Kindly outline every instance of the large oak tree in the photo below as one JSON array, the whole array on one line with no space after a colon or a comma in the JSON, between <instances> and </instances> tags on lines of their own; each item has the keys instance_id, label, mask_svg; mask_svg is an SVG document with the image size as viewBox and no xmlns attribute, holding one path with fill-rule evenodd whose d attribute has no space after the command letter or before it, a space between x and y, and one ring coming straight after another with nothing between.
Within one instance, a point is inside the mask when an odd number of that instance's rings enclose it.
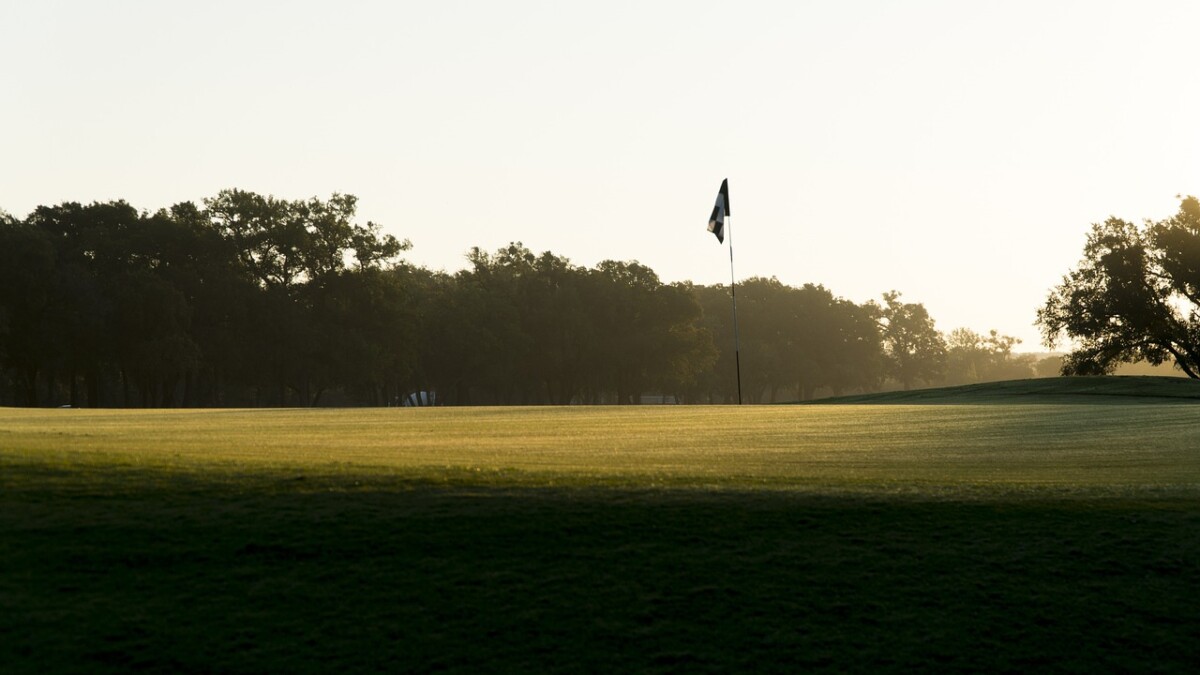
<instances>
[{"instance_id":1,"label":"large oak tree","mask_svg":"<svg viewBox=\"0 0 1200 675\"><path fill-rule=\"evenodd\" d=\"M1047 345L1052 347L1066 337L1077 345L1064 361L1063 375L1109 374L1119 363L1145 361L1156 365L1171 361L1192 379L1200 376L1200 201L1190 196L1182 200L1178 213L1169 219L1137 225L1114 217L1092 227L1080 262L1051 293L1036 317Z\"/></svg>"}]
</instances>

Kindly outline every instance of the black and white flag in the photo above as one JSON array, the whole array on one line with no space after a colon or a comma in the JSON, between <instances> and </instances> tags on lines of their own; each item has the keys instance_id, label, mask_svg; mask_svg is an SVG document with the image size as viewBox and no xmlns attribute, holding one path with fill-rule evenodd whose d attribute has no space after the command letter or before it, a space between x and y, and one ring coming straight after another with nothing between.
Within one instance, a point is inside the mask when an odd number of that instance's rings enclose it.
<instances>
[{"instance_id":1,"label":"black and white flag","mask_svg":"<svg viewBox=\"0 0 1200 675\"><path fill-rule=\"evenodd\" d=\"M730 214L728 190L728 180L724 179L721 185L711 217L707 229L715 235L721 244L724 240L724 225L725 217Z\"/></svg>"}]
</instances>

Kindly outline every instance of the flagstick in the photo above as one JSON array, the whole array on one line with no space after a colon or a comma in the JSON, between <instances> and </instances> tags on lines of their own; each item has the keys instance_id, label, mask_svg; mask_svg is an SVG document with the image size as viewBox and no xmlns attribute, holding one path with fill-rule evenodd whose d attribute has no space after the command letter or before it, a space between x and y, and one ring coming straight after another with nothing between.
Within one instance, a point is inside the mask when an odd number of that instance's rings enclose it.
<instances>
[{"instance_id":1,"label":"flagstick","mask_svg":"<svg viewBox=\"0 0 1200 675\"><path fill-rule=\"evenodd\" d=\"M733 319L735 343L735 365L737 381L738 400L738 404L742 406L742 393L740 377L740 343L737 318L736 295L736 283L734 272L731 217L726 215L725 219L729 237L730 260L731 274L731 292L733 312Z\"/></svg>"}]
</instances>

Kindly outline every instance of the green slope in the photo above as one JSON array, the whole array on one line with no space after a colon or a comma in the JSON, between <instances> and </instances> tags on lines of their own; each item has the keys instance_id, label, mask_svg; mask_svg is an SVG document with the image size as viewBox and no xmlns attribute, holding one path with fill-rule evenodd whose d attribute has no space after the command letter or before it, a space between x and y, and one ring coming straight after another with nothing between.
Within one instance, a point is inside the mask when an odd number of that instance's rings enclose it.
<instances>
[{"instance_id":1,"label":"green slope","mask_svg":"<svg viewBox=\"0 0 1200 675\"><path fill-rule=\"evenodd\" d=\"M812 404L920 404L1059 403L1200 403L1200 381L1174 377L1138 376L1108 376L1104 377L1065 377L1004 381L949 387L879 393L829 398L806 402Z\"/></svg>"}]
</instances>

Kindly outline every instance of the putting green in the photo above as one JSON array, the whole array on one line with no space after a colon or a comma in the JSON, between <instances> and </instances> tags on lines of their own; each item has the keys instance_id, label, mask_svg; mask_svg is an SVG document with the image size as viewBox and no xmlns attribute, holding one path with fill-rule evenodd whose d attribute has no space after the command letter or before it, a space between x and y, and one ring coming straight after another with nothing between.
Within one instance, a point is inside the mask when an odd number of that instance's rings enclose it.
<instances>
[{"instance_id":1,"label":"putting green","mask_svg":"<svg viewBox=\"0 0 1200 675\"><path fill-rule=\"evenodd\" d=\"M77 470L130 467L223 473L276 471L387 476L505 485L552 484L695 485L721 487L825 486L891 490L906 485L1113 488L1189 488L1200 485L1200 406L1145 404L1099 405L1035 404L1019 405L696 406L273 410L170 410L164 411L0 410L0 461Z\"/></svg>"}]
</instances>

